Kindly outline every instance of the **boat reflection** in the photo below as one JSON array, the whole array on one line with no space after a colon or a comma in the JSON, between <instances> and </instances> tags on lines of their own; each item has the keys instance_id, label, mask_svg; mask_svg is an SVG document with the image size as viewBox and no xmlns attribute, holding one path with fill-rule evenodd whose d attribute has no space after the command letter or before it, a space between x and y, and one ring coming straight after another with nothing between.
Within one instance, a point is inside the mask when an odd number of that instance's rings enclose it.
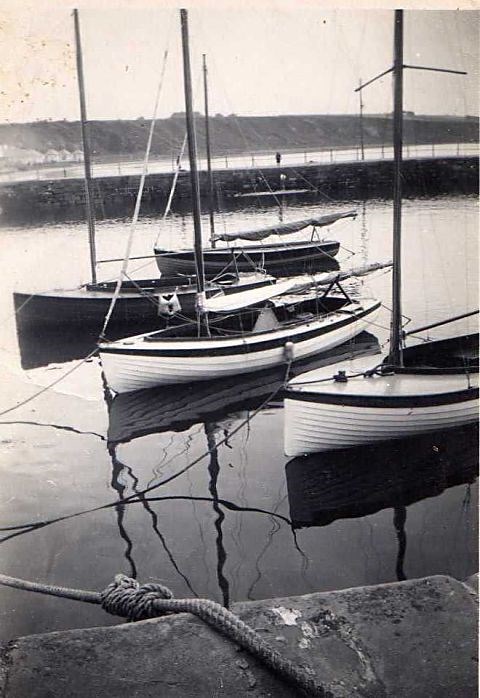
<instances>
[{"instance_id":1,"label":"boat reflection","mask_svg":"<svg viewBox=\"0 0 480 698\"><path fill-rule=\"evenodd\" d=\"M397 535L398 547L396 567L398 580L406 579L403 567L407 543L405 527L408 506L427 498L437 496L449 488L474 482L478 473L478 424L413 438L321 453L295 458L286 464L286 477L291 519L294 529L316 526L326 526L340 519L361 518L391 507L394 511L393 524Z\"/></svg>"},{"instance_id":2,"label":"boat reflection","mask_svg":"<svg viewBox=\"0 0 480 698\"><path fill-rule=\"evenodd\" d=\"M265 407L279 406L278 394L285 382L285 366L234 379L230 378L194 384L156 388L118 395L106 401L109 415L108 446L112 464L112 485L118 494L119 500L116 508L119 533L126 545L124 556L133 576L137 573L131 538L126 530L124 514L126 506L130 504L132 495L148 514L155 534L166 551L171 564L193 594L192 581L180 569L179 563L167 547L165 535L160 529L156 506L163 502L180 501L203 502L211 506L214 514L213 525L215 530L216 578L221 602L228 608L231 599L230 582L225 571L228 556L224 540L223 528L227 512L251 512L282 520L292 530L290 521L275 512L241 505L220 497L218 483L221 470L219 451L221 444L228 443L229 436L251 416L250 411ZM118 456L118 446L144 436L166 432L183 432L198 424L203 426L207 449L208 497L201 497L177 495L152 496L152 490L165 487L167 483L184 473L183 469L161 482L157 471L154 478L149 484L148 490L141 490L135 472L135 465L124 463ZM378 340L366 331L347 344L317 358L295 364L291 369L296 373L337 360L339 356L377 353L379 349ZM302 553L296 541L294 533L294 545ZM125 498L126 486L131 494Z\"/></svg>"},{"instance_id":3,"label":"boat reflection","mask_svg":"<svg viewBox=\"0 0 480 698\"><path fill-rule=\"evenodd\" d=\"M276 402L268 401L269 408L278 403L278 394L285 381L285 367L276 367L268 370L236 377L231 377L175 386L165 386L116 395L109 406L109 418L108 439L109 443L122 443L149 434L167 431L185 431L195 424L217 422L236 412L258 409L269 396L275 394ZM378 340L368 332L363 332L351 341L317 357L313 357L292 365L290 376L337 361L342 357L358 356L377 353L379 349Z\"/></svg>"},{"instance_id":4,"label":"boat reflection","mask_svg":"<svg viewBox=\"0 0 480 698\"><path fill-rule=\"evenodd\" d=\"M218 492L218 479L220 472L218 445L228 439L232 421L227 419L215 423L211 422L204 423L204 427L209 454L208 467L209 480L208 485L209 497L202 497L175 495L173 496L147 497L145 492L140 489L133 468L120 461L117 452L117 444L110 443L109 448L112 464L112 476L111 485L118 494L119 500L115 507L119 534L126 544L124 556L131 575L137 578L137 566L134 560L132 540L126 529L124 520L125 508L131 501L125 501L125 491L128 479L133 494L137 495L136 502L141 504L150 517L153 531L160 542L176 574L180 576L193 596L199 597L189 576L181 570L180 565L169 547L165 536L160 529L160 518L152 504L183 500L186 501L211 503L214 514L216 565L216 576L222 604L228 608L230 604L230 582L226 575L227 551L224 544L223 524L226 510L236 512L248 511L272 516L274 512L252 508L246 508L220 498Z\"/></svg>"},{"instance_id":5,"label":"boat reflection","mask_svg":"<svg viewBox=\"0 0 480 698\"><path fill-rule=\"evenodd\" d=\"M119 501L115 508L119 533L120 537L124 540L126 545L124 554L129 570L130 576L136 579L138 575L137 568L133 555L133 542L126 528L124 519L126 507L129 503L125 496L126 489L130 487L131 492L138 497L138 501L150 517L153 532L158 539L176 573L180 576L193 596L198 597L198 593L194 589L189 578L180 568L164 536L159 527L159 521L157 513L150 504L149 500L139 486L139 480L136 476L132 467L122 462L117 455L115 446L109 446L109 452L112 464L112 471L111 486L118 494Z\"/></svg>"},{"instance_id":6,"label":"boat reflection","mask_svg":"<svg viewBox=\"0 0 480 698\"><path fill-rule=\"evenodd\" d=\"M281 406L280 394L285 380L285 366L235 378L228 378L176 386L167 386L120 394L107 401L109 424L107 437L112 466L112 485L118 494L117 519L120 535L126 544L124 556L130 569L136 568L133 558L131 540L125 528L124 509L131 501L125 502L124 484L127 480L131 494L138 493L137 504L141 504L151 520L155 534L160 539L163 549L167 549L165 533L160 530L156 507L162 503L176 501L203 502L211 506L214 514L213 524L215 531L216 580L221 602L228 608L231 597L231 583L225 571L228 557L223 529L228 512L250 512L264 515L285 523L294 534L294 546L303 554L298 545L290 521L275 512L241 505L220 496L218 483L221 472L219 448L251 416L251 412L266 407ZM123 463L118 456L119 446L140 437L167 432L184 432L199 424L204 430L207 450L208 496L169 495L168 489L163 496L152 496L155 489L165 490L165 485L184 473L183 469L161 481L157 471L147 491L139 489L135 465ZM293 365L291 370L294 374L336 361L339 357L378 353L379 349L378 340L371 334L364 332L349 343L322 355ZM167 554L171 564L193 594L192 581L180 569L180 564L169 549Z\"/></svg>"}]
</instances>

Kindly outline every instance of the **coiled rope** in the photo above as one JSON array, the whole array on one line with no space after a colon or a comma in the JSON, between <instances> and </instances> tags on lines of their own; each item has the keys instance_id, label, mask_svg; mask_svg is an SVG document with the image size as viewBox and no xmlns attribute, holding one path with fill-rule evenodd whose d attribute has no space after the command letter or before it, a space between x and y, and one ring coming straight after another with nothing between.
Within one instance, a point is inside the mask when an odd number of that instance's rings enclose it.
<instances>
[{"instance_id":1,"label":"coiled rope","mask_svg":"<svg viewBox=\"0 0 480 698\"><path fill-rule=\"evenodd\" d=\"M217 631L248 651L282 679L310 696L321 698L335 698L334 694L322 686L312 675L312 670L296 665L273 648L252 628L230 611L219 604L208 599L174 599L171 590L162 584L152 583L141 585L135 580L122 574L116 575L114 581L101 592L88 591L31 582L0 574L0 584L18 589L24 590L101 605L105 612L135 621L183 612L192 613Z\"/></svg>"}]
</instances>

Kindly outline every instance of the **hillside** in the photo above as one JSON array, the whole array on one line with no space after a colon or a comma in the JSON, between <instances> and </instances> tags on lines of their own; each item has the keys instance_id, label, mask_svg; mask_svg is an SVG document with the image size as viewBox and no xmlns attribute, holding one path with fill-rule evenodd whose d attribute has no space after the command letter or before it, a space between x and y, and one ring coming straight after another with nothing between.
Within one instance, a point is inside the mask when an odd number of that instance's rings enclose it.
<instances>
[{"instance_id":1,"label":"hillside","mask_svg":"<svg viewBox=\"0 0 480 698\"><path fill-rule=\"evenodd\" d=\"M237 117L216 115L210 119L212 146L214 154L267 151L303 150L355 146L360 143L360 121L356 115L301 115ZM0 146L34 150L44 153L51 149L74 151L82 147L79 122L52 121L21 124L0 124ZM146 144L150 120L140 119L130 121L111 120L89 122L91 149L98 160L128 155L134 158L142 156ZM421 144L449 142L478 142L478 117L417 116L407 112L404 124L406 144ZM169 157L178 152L185 130L184 118L181 114L157 121L151 155ZM362 120L365 145L391 144L391 117L383 115L368 115ZM204 121L202 115L197 115L197 135L200 153L204 148Z\"/></svg>"}]
</instances>

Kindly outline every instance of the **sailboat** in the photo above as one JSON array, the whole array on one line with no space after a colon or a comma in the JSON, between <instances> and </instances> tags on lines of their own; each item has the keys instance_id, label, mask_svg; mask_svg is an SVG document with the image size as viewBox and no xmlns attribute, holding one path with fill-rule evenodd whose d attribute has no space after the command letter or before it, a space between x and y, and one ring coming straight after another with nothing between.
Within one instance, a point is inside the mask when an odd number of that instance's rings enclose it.
<instances>
[{"instance_id":1,"label":"sailboat","mask_svg":"<svg viewBox=\"0 0 480 698\"><path fill-rule=\"evenodd\" d=\"M226 232L215 235L214 240L230 243L234 240L259 241L275 235L281 236L295 233L310 227L311 231L311 240L257 244L242 246L229 246L221 248L207 248L203 249L205 274L207 280L227 271L237 270L244 273L260 268L266 273L278 276L325 271L336 267L335 257L341 247L337 241L318 238L317 228L331 225L339 220L356 216L356 210L327 214L250 230ZM167 274L183 273L192 275L195 271L194 250L184 250L168 251L154 247L158 267L161 272Z\"/></svg>"},{"instance_id":2,"label":"sailboat","mask_svg":"<svg viewBox=\"0 0 480 698\"><path fill-rule=\"evenodd\" d=\"M473 334L432 341L405 348L403 344L401 305L401 189L403 94L403 11L395 10L394 40L395 54L393 69L394 85L394 169L392 311L389 353L382 360L375 362L363 359L340 363L332 367L303 374L288 383L285 404L284 448L287 455L294 456L400 438L459 426L478 420L478 336ZM432 324L407 333L411 334L439 326L473 313ZM442 72L461 72L438 69Z\"/></svg>"},{"instance_id":3,"label":"sailboat","mask_svg":"<svg viewBox=\"0 0 480 698\"><path fill-rule=\"evenodd\" d=\"M90 259L91 282L72 289L54 289L46 291L18 291L13 293L18 333L45 331L61 328L80 328L99 333L116 289L117 281L97 281L97 267L100 263L120 261L115 259L97 260L94 199L92 187L91 164L80 27L78 10L73 10L83 151L86 210ZM193 267L188 273L181 270L163 271L159 278L134 279L124 278L109 323L113 336L117 330L127 326L145 330L161 326L163 317L172 316L174 307L180 307L183 315L194 315L196 290L195 273ZM242 269L230 268L217 275L215 280L208 283L205 289L207 295L227 294L275 283L275 278L250 267L244 274Z\"/></svg>"},{"instance_id":4,"label":"sailboat","mask_svg":"<svg viewBox=\"0 0 480 698\"><path fill-rule=\"evenodd\" d=\"M253 372L288 363L328 350L347 341L369 327L380 309L380 302L375 299L351 297L340 284L338 276L327 278L294 277L270 288L235 294L236 300L205 297L205 282L195 130L193 114L188 36L187 10L181 10L185 100L193 207L196 275L198 288L197 301L197 321L112 342L102 342L98 347L107 383L112 390L119 393L155 386L191 382ZM352 270L354 276L364 275L366 270ZM317 290L326 284L323 293ZM304 293L309 286L314 290Z\"/></svg>"}]
</instances>

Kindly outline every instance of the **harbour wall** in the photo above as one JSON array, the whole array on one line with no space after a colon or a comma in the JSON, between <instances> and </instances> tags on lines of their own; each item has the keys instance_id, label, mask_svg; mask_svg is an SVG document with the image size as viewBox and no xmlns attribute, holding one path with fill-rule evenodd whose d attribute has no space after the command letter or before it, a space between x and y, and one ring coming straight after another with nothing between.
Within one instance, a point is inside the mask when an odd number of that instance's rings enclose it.
<instances>
[{"instance_id":1,"label":"harbour wall","mask_svg":"<svg viewBox=\"0 0 480 698\"><path fill-rule=\"evenodd\" d=\"M257 203L255 192L287 190L283 197L262 196L262 204L278 205L298 198L314 201L336 200L341 201L391 197L393 185L393 160L382 159L350 162L314 163L256 168L219 169L214 171L215 191L215 207L221 211ZM83 178L17 182L1 185L0 190L1 224L21 224L27 222L72 221L85 219L85 195ZM403 192L405 196L432 196L449 193L470 194L478 192L479 162L476 155L442 157L419 157L405 159L403 165ZM140 174L97 177L93 180L95 211L97 219L132 215L139 185ZM142 202L142 213L153 215L163 213L174 175L170 171L147 176ZM180 171L172 206L172 211L189 212L191 204L190 178L188 171ZM206 206L208 192L208 173L203 170L199 173L202 199Z\"/></svg>"},{"instance_id":2,"label":"harbour wall","mask_svg":"<svg viewBox=\"0 0 480 698\"><path fill-rule=\"evenodd\" d=\"M477 696L477 595L474 589L475 579L462 583L450 577L435 576L397 583L234 604L231 610L257 632L263 640L324 687L324 696L386 698L473 698ZM134 623L57 632L20 638L0 648L0 698L90 698L129 698L133 696L170 698L245 697L299 698L305 694L288 684L238 645L193 615L183 613ZM55 598L54 603L79 603ZM47 604L48 600L39 596L38 604Z\"/></svg>"}]
</instances>

